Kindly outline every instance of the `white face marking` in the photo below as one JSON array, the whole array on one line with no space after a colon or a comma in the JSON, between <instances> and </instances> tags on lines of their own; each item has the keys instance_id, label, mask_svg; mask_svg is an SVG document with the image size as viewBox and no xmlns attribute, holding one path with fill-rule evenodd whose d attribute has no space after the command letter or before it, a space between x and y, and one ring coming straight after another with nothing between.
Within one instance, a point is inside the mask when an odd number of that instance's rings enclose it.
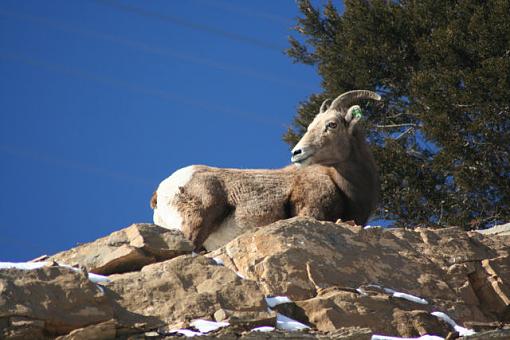
<instances>
[{"instance_id":1,"label":"white face marking","mask_svg":"<svg viewBox=\"0 0 510 340\"><path fill-rule=\"evenodd\" d=\"M183 220L177 208L172 204L176 194L179 192L179 188L185 186L190 180L195 171L194 166L189 166L184 168L183 168L176 171L170 176L161 182L157 190L157 205L154 210L154 224L155 224L168 229L181 229L182 221Z\"/></svg>"}]
</instances>

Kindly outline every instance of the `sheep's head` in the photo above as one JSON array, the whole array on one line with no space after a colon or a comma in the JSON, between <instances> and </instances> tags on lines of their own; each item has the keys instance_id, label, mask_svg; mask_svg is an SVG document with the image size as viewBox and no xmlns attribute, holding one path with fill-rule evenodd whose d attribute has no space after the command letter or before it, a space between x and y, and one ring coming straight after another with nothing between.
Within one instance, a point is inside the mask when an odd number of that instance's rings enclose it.
<instances>
[{"instance_id":1,"label":"sheep's head","mask_svg":"<svg viewBox=\"0 0 510 340\"><path fill-rule=\"evenodd\" d=\"M320 164L327 165L332 165L347 160L350 154L353 141L353 136L356 129L356 124L362 119L358 105L350 106L363 99L381 100L381 98L378 94L365 90L355 90L344 93L338 97L328 106L329 100L324 101L321 106L320 111L308 127L306 132L301 139L292 150L292 162L298 165Z\"/></svg>"}]
</instances>

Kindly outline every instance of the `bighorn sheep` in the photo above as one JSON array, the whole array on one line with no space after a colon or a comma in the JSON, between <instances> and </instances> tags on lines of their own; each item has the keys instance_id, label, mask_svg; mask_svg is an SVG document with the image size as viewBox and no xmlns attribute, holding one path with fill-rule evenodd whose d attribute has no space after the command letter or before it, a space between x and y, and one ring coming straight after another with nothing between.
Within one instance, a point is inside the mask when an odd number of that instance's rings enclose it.
<instances>
[{"instance_id":1,"label":"bighorn sheep","mask_svg":"<svg viewBox=\"0 0 510 340\"><path fill-rule=\"evenodd\" d=\"M151 206L154 210L154 224L171 229L181 229L197 248L203 246L208 250L216 249L249 229L269 224L278 220L298 216L307 216L322 220L334 221L338 219L352 220L361 225L365 224L375 207L379 193L379 181L374 160L365 140L364 134L358 123L361 117L358 106L349 106L362 99L380 100L380 96L372 91L356 90L339 95L328 108L328 99L323 103L318 114L309 126L307 131L292 151L292 163L297 164L274 170L251 170L216 168L200 165L193 165L180 169L161 182L151 201Z\"/></svg>"}]
</instances>

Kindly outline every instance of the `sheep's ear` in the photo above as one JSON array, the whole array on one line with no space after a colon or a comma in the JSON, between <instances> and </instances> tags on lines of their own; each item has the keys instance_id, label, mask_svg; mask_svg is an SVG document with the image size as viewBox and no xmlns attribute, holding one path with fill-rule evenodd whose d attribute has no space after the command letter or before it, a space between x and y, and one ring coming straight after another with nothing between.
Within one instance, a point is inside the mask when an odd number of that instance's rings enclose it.
<instances>
[{"instance_id":1,"label":"sheep's ear","mask_svg":"<svg viewBox=\"0 0 510 340\"><path fill-rule=\"evenodd\" d=\"M344 120L346 121L348 128L348 130L351 134L356 124L362 119L363 115L363 113L359 105L354 105L349 108L345 116L344 115Z\"/></svg>"},{"instance_id":2,"label":"sheep's ear","mask_svg":"<svg viewBox=\"0 0 510 340\"><path fill-rule=\"evenodd\" d=\"M328 97L328 99L324 100L322 104L321 105L319 112L319 114L324 113L329 107L330 106L329 103L331 101Z\"/></svg>"}]
</instances>

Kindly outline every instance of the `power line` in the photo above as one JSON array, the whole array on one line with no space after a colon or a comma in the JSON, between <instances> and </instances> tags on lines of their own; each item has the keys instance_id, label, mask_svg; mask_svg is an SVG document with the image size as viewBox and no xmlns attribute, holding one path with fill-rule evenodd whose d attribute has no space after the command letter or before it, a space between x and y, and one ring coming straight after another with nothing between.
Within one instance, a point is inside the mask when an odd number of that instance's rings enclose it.
<instances>
[{"instance_id":1,"label":"power line","mask_svg":"<svg viewBox=\"0 0 510 340\"><path fill-rule=\"evenodd\" d=\"M240 74L241 75L269 81L291 87L304 89L314 91L313 87L296 82L290 79L286 79L279 76L275 76L261 71L223 63L203 57L198 57L190 54L177 52L173 49L164 48L125 38L99 32L88 29L77 28L66 23L44 17L4 10L0 8L0 15L6 16L17 19L30 21L35 23L40 24L71 33L115 43L147 53L157 55L165 56L196 64Z\"/></svg>"},{"instance_id":2,"label":"power line","mask_svg":"<svg viewBox=\"0 0 510 340\"><path fill-rule=\"evenodd\" d=\"M2 248L4 251L6 245L13 248L18 248L26 252L27 248L31 248L31 250L42 248L44 247L38 242L36 240L32 241L30 237L27 237L19 232L20 226L18 225L14 225L9 228L8 227L0 226L0 230L2 231L2 238L0 238L0 245L3 245ZM8 235L4 232L8 230L15 230L18 232L17 235ZM0 261L4 261L7 259L0 259Z\"/></svg>"},{"instance_id":3,"label":"power line","mask_svg":"<svg viewBox=\"0 0 510 340\"><path fill-rule=\"evenodd\" d=\"M166 14L162 14L144 9L144 8L134 6L126 4L113 0L95 0L95 2L105 5L107 5L118 10L139 15L140 16L149 18L153 18L191 29L204 32L222 37L239 42L252 45L274 51L282 52L282 47L262 40L224 30L211 26L201 24L186 20L179 16Z\"/></svg>"},{"instance_id":4,"label":"power line","mask_svg":"<svg viewBox=\"0 0 510 340\"><path fill-rule=\"evenodd\" d=\"M148 179L117 171L108 170L94 165L61 158L42 153L42 152L16 146L4 144L0 144L0 152L9 154L31 160L54 165L62 168L66 168L109 178L131 183L145 186L149 185L153 185L157 182Z\"/></svg>"},{"instance_id":5,"label":"power line","mask_svg":"<svg viewBox=\"0 0 510 340\"><path fill-rule=\"evenodd\" d=\"M240 2L232 3L233 2L228 3L216 0L215 1L203 0L194 0L194 2L199 2L201 6L206 6L223 10L230 12L253 17L259 18L277 23L281 23L289 25L296 24L293 20L286 17L258 10L254 10L252 7L248 9L244 7L238 5Z\"/></svg>"},{"instance_id":6,"label":"power line","mask_svg":"<svg viewBox=\"0 0 510 340\"><path fill-rule=\"evenodd\" d=\"M136 84L106 76L93 73L74 67L70 67L65 65L46 62L36 58L24 56L19 54L0 51L0 58L17 61L26 64L42 68L65 75L93 81L130 91L136 93L153 96L168 101L175 102L189 106L199 108L208 112L219 113L229 116L241 117L252 121L259 124L282 127L285 125L274 119L261 116L252 112L243 111L224 106L215 106L208 102L204 102L194 99L189 99L173 93L157 89L153 89Z\"/></svg>"}]
</instances>

